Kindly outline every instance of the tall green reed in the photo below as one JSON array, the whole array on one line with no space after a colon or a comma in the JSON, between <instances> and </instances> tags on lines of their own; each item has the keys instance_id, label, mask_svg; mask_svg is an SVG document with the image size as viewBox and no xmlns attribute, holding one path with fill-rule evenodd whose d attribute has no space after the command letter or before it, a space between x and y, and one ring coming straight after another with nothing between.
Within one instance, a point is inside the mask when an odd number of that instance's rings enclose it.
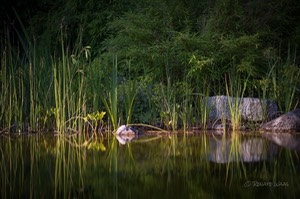
<instances>
[{"instance_id":1,"label":"tall green reed","mask_svg":"<svg viewBox=\"0 0 300 199\"><path fill-rule=\"evenodd\" d=\"M1 61L1 106L1 113L0 118L2 122L2 124L1 125L10 127L11 126L12 118L12 110L11 108L12 100L11 84L11 75L9 74L7 68L8 70L6 55L6 51L2 52Z\"/></svg>"},{"instance_id":2,"label":"tall green reed","mask_svg":"<svg viewBox=\"0 0 300 199\"><path fill-rule=\"evenodd\" d=\"M209 102L209 87L205 87L203 91L203 95L202 93L196 93L194 94L195 102L195 116L199 122L202 129L207 129L209 121L209 117L210 109L208 102Z\"/></svg>"},{"instance_id":3,"label":"tall green reed","mask_svg":"<svg viewBox=\"0 0 300 199\"><path fill-rule=\"evenodd\" d=\"M81 131L84 121L79 116L84 117L86 113L85 68L89 63L90 56L89 52L90 46L82 47L82 34L79 33L74 50L75 55L70 53L66 43L67 33L65 28L61 26L61 34L59 39L61 46L60 52L52 57L45 46L40 46L37 41L24 26L19 18L21 29L15 31L18 38L16 43L9 37L10 33L9 31L6 38L1 38L1 75L0 73L1 89L0 93L4 96L0 99L1 106L0 119L4 122L0 125L9 127L14 126L19 130L40 131L49 124L48 128L53 129L52 117L55 118L54 127L58 132L62 132L69 128ZM8 106L8 111L3 108Z\"/></svg>"},{"instance_id":4,"label":"tall green reed","mask_svg":"<svg viewBox=\"0 0 300 199\"><path fill-rule=\"evenodd\" d=\"M89 58L89 47L84 47L76 56L72 56L66 51L62 32L61 41L61 57L52 56L52 62L47 58L51 55L36 53L36 49L35 44L30 44L31 48L27 49L25 62L21 59L20 55L23 51L19 49L12 49L9 39L5 42L6 46L1 46L1 87L1 93L4 97L1 100L1 116L3 123L1 125L10 127L13 124L18 126L18 129L26 127L26 130L34 131L38 131L42 129L46 126L47 120L51 120L51 112L54 112L56 129L58 132L62 132L69 128L76 129L82 131L83 121L77 117L86 115L86 110L85 105L86 101L85 82L85 67ZM22 41L24 48L26 44L30 42L28 37L28 41ZM86 58L81 58L83 53ZM3 108L9 107L8 111Z\"/></svg>"},{"instance_id":5,"label":"tall green reed","mask_svg":"<svg viewBox=\"0 0 300 199\"><path fill-rule=\"evenodd\" d=\"M117 129L118 121L118 85L117 81L118 75L117 77L118 69L118 60L116 55L113 60L113 63L111 75L111 82L107 97L108 99L104 96L102 98L103 103L108 113L110 120L112 124L113 130L115 130Z\"/></svg>"},{"instance_id":6,"label":"tall green reed","mask_svg":"<svg viewBox=\"0 0 300 199\"><path fill-rule=\"evenodd\" d=\"M125 83L123 92L124 96L124 104L126 120L126 124L130 124L132 121L132 117L133 113L134 103L136 96L138 92L138 88L136 80L129 80L129 81Z\"/></svg>"},{"instance_id":7,"label":"tall green reed","mask_svg":"<svg viewBox=\"0 0 300 199\"><path fill-rule=\"evenodd\" d=\"M3 109L0 117L5 117L2 125L10 127L12 125L14 126L14 130L22 131L26 130L31 131L39 131L44 126L42 121L46 111L51 105L51 94L49 94L51 89L51 78L50 74L51 68L46 66L47 60L47 55L42 56L40 51L38 49L34 37L31 38L29 32L25 28L18 17L21 30L14 29L7 32L7 37L1 39L1 75L0 80L2 84L1 91L3 98L1 98L1 104L5 107L10 107L7 111L3 112ZM17 38L10 38L10 35L17 35Z\"/></svg>"},{"instance_id":8,"label":"tall green reed","mask_svg":"<svg viewBox=\"0 0 300 199\"><path fill-rule=\"evenodd\" d=\"M85 47L76 55L69 55L65 48L64 35L65 32L62 26L61 35L61 57L58 62L54 58L52 62L53 72L54 91L55 107L55 112L56 130L60 133L64 133L68 130L79 131L79 132L83 130L84 122L85 121L81 119L86 115L86 104L85 81L85 65L87 64L82 56L82 51L85 56L85 59L89 59L88 55L90 46Z\"/></svg>"},{"instance_id":9,"label":"tall green reed","mask_svg":"<svg viewBox=\"0 0 300 199\"><path fill-rule=\"evenodd\" d=\"M192 123L194 118L193 117L193 99L192 90L189 83L188 78L185 78L185 80L183 83L184 86L181 90L180 88L180 92L182 92L182 100L180 103L179 109L178 112L178 119L182 121L181 122L183 126L183 131L186 132L191 127L193 123Z\"/></svg>"},{"instance_id":10,"label":"tall green reed","mask_svg":"<svg viewBox=\"0 0 300 199\"><path fill-rule=\"evenodd\" d=\"M242 117L241 106L242 99L244 96L245 91L248 83L248 76L246 79L242 79L240 76L236 75L229 75L228 77L228 81L227 82L227 78L225 83L227 98L228 96L228 103L230 112L230 116L231 124L233 132L237 132L235 131L241 129L241 121Z\"/></svg>"},{"instance_id":11,"label":"tall green reed","mask_svg":"<svg viewBox=\"0 0 300 199\"><path fill-rule=\"evenodd\" d=\"M160 94L161 96L158 103L159 104L158 108L163 110L160 110L160 116L163 123L166 128L174 131L177 130L178 121L179 115L178 113L179 105L177 101L175 91L176 93L174 86L172 86L170 76L167 80L167 83L166 88L161 82L160 87Z\"/></svg>"},{"instance_id":12,"label":"tall green reed","mask_svg":"<svg viewBox=\"0 0 300 199\"><path fill-rule=\"evenodd\" d=\"M12 47L11 42L9 37L5 38L1 38L1 48L0 46L1 54L1 62L0 79L1 85L0 89L1 97L0 101L1 105L0 119L2 122L2 127L7 127L5 128L9 131L13 126L15 130L21 131L22 129L24 117L25 95L25 71L20 65L22 64L20 54L20 50Z\"/></svg>"},{"instance_id":13,"label":"tall green reed","mask_svg":"<svg viewBox=\"0 0 300 199\"><path fill-rule=\"evenodd\" d=\"M281 51L277 52L274 52L274 54L268 58L268 63L269 67L266 76L261 80L260 84L263 98L270 98L274 100L278 103L279 110L285 112L289 111L297 107L299 103L299 100L296 95L299 83L300 71L299 67L298 67L296 62L297 56L297 49L295 46L293 49L290 43L289 44L286 51L287 52L286 59L282 59L283 56Z\"/></svg>"},{"instance_id":14,"label":"tall green reed","mask_svg":"<svg viewBox=\"0 0 300 199\"><path fill-rule=\"evenodd\" d=\"M228 99L228 103L230 114L230 121L232 130L232 134L230 136L230 143L229 160L226 167L226 176L225 180L232 179L229 174L236 170L237 174L241 179L242 176L246 177L246 172L245 167L242 161L240 161L241 153L241 137L239 132L242 127L242 112L241 108L243 99L248 83L249 75L245 79L239 74L229 74L225 80L225 84L226 94ZM225 142L227 141L226 134L224 133L222 137L222 141ZM229 129L226 129L226 122L223 123L224 128L224 132Z\"/></svg>"},{"instance_id":15,"label":"tall green reed","mask_svg":"<svg viewBox=\"0 0 300 199\"><path fill-rule=\"evenodd\" d=\"M67 76L66 75L66 68L65 70L66 64L64 60L62 63L58 65L55 63L53 63L53 70L54 86L55 106L55 113L56 129L58 132L63 133L65 132L66 128L65 129L66 114L65 110L66 106L65 96L67 91L66 88L66 80L62 78ZM65 59L64 55L62 59Z\"/></svg>"},{"instance_id":16,"label":"tall green reed","mask_svg":"<svg viewBox=\"0 0 300 199\"><path fill-rule=\"evenodd\" d=\"M28 87L28 93L27 95L23 97L28 97L29 101L29 125L32 130L39 130L38 119L40 117L39 112L40 114L41 103L40 98L39 100L41 90L37 90L41 82L42 77L38 75L38 69L41 73L42 66L39 66L38 60L39 61L40 57L38 57L35 39L30 37L30 34L26 29L24 25L19 17L18 13L15 13L18 19L19 23L21 27L21 32L17 30L16 31L17 34L23 51L21 52L25 53L25 55L27 62L23 62L24 68L25 68L24 72L29 74L25 74L26 78L29 83Z\"/></svg>"},{"instance_id":17,"label":"tall green reed","mask_svg":"<svg viewBox=\"0 0 300 199\"><path fill-rule=\"evenodd\" d=\"M131 59L128 60L125 60L125 64L126 68L128 71L125 75L123 83L120 87L121 91L121 95L123 96L123 101L125 101L121 104L123 105L122 109L126 110L125 111L126 125L132 123L132 115L133 117L135 99L140 89L141 85L139 84L136 76L132 75L132 70Z\"/></svg>"}]
</instances>

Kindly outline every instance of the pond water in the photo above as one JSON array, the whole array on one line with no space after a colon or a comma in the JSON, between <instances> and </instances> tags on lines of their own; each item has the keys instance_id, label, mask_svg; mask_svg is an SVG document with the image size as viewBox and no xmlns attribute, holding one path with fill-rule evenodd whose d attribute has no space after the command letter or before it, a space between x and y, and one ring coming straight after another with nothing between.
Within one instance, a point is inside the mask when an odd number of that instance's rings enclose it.
<instances>
[{"instance_id":1,"label":"pond water","mask_svg":"<svg viewBox=\"0 0 300 199\"><path fill-rule=\"evenodd\" d=\"M289 198L298 198L300 194L300 162L299 158L300 146L300 136L288 134L262 134L255 133L231 136L216 136L210 133L205 134L200 132L195 134L147 135L137 137L117 137L111 136L107 138L98 137L89 140L76 137L61 137L50 135L31 135L12 137L1 136L0 140L1 162L0 176L1 198L252 198L256 197Z\"/></svg>"}]
</instances>

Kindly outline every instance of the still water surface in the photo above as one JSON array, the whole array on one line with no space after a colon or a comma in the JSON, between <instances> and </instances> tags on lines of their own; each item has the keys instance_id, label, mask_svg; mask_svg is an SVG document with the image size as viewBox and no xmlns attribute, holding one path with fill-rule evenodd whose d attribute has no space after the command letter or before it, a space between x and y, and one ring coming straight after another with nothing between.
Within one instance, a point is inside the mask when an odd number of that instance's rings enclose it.
<instances>
[{"instance_id":1,"label":"still water surface","mask_svg":"<svg viewBox=\"0 0 300 199\"><path fill-rule=\"evenodd\" d=\"M225 137L209 134L197 133L185 135L181 134L156 136L149 136L145 135L138 138L126 137L115 137L92 139L88 142L77 137L60 138L52 135L32 135L0 138L0 157L1 165L0 176L1 198L135 198L251 198L257 197L272 198L299 198L300 194L300 136L288 134L262 134L253 133L244 135Z\"/></svg>"}]
</instances>

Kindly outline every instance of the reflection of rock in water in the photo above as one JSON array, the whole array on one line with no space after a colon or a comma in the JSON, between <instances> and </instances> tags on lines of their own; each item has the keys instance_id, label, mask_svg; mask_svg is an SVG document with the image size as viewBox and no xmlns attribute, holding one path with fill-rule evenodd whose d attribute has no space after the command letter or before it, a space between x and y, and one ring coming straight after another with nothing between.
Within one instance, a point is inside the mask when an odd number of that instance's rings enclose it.
<instances>
[{"instance_id":1,"label":"reflection of rock in water","mask_svg":"<svg viewBox=\"0 0 300 199\"><path fill-rule=\"evenodd\" d=\"M132 141L132 140L138 136L138 131L134 129L131 127L125 125L121 125L117 130L116 133L116 137L120 144L124 144L123 145L127 143Z\"/></svg>"},{"instance_id":2,"label":"reflection of rock in water","mask_svg":"<svg viewBox=\"0 0 300 199\"><path fill-rule=\"evenodd\" d=\"M126 135L116 135L116 137L120 144L124 145L129 142L131 142L135 137L136 139L136 135L128 134L124 134Z\"/></svg>"},{"instance_id":3,"label":"reflection of rock in water","mask_svg":"<svg viewBox=\"0 0 300 199\"><path fill-rule=\"evenodd\" d=\"M287 133L263 133L263 137L264 137L269 140L277 144L278 145L289 149L292 150L300 151L300 136L298 135Z\"/></svg>"},{"instance_id":4,"label":"reflection of rock in water","mask_svg":"<svg viewBox=\"0 0 300 199\"><path fill-rule=\"evenodd\" d=\"M231 138L223 140L219 139L211 138L209 142L210 146L209 156L209 160L218 163L225 163L235 161L251 162L255 162L265 160L271 157L274 157L278 150L278 147L274 145L268 143L268 141L262 138L250 138L237 141L240 142L239 147L233 146Z\"/></svg>"},{"instance_id":5,"label":"reflection of rock in water","mask_svg":"<svg viewBox=\"0 0 300 199\"><path fill-rule=\"evenodd\" d=\"M211 139L209 141L210 148L209 153L209 160L213 161L214 162L221 163L225 163L228 161L229 157L231 142L227 140L221 141L223 140Z\"/></svg>"},{"instance_id":6,"label":"reflection of rock in water","mask_svg":"<svg viewBox=\"0 0 300 199\"><path fill-rule=\"evenodd\" d=\"M248 162L252 162L259 161L266 158L268 154L267 153L266 144L264 144L264 140L263 139L255 138L253 139L248 139L243 142L242 141L241 147L242 161Z\"/></svg>"}]
</instances>

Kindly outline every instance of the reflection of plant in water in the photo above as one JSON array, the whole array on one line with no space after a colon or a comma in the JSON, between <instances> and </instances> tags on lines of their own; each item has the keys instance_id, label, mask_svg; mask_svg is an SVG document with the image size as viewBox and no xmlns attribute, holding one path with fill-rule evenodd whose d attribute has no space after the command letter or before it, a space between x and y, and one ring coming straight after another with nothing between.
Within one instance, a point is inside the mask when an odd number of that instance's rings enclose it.
<instances>
[{"instance_id":1,"label":"reflection of plant in water","mask_svg":"<svg viewBox=\"0 0 300 199\"><path fill-rule=\"evenodd\" d=\"M70 142L64 137L60 137L56 140L56 144L55 149L56 149L55 160L55 169L54 180L55 194L55 198L60 198L61 196L66 197L74 192L74 187L84 187L85 182L84 179L84 174L86 171L86 150L82 147L86 144L78 145L75 143L81 142L82 136L78 136L77 140L73 138Z\"/></svg>"},{"instance_id":2,"label":"reflection of plant in water","mask_svg":"<svg viewBox=\"0 0 300 199\"><path fill-rule=\"evenodd\" d=\"M112 194L117 198L118 194L118 173L119 169L118 164L118 150L117 141L115 137L113 137L110 147L108 151L107 160L109 172L112 176L113 182L113 190L114 190Z\"/></svg>"},{"instance_id":3,"label":"reflection of plant in water","mask_svg":"<svg viewBox=\"0 0 300 199\"><path fill-rule=\"evenodd\" d=\"M173 181L176 176L176 174L175 172L178 168L178 166L184 166L180 164L178 164L177 159L181 156L182 152L178 141L178 136L175 134L171 134L167 136L166 139L162 139L165 141L160 144L164 152L163 154L159 155L161 159L161 160L158 161L162 163L161 164L159 167L161 167L161 173L167 176L167 185L172 184Z\"/></svg>"},{"instance_id":4,"label":"reflection of plant in water","mask_svg":"<svg viewBox=\"0 0 300 199\"><path fill-rule=\"evenodd\" d=\"M95 141L91 141L93 142L89 142L87 145L87 149L91 149L99 151L106 151L106 147L104 146L103 142Z\"/></svg>"},{"instance_id":5,"label":"reflection of plant in water","mask_svg":"<svg viewBox=\"0 0 300 199\"><path fill-rule=\"evenodd\" d=\"M232 180L231 176L229 176L229 172L235 172L235 176L238 178L248 177L247 176L246 169L245 169L243 161L241 158L241 135L238 133L233 132L231 135L230 140L230 150L227 164L226 173L226 178L225 180L227 183L229 178L230 180L229 184ZM224 137L223 142L226 142L225 138Z\"/></svg>"},{"instance_id":6,"label":"reflection of plant in water","mask_svg":"<svg viewBox=\"0 0 300 199\"><path fill-rule=\"evenodd\" d=\"M235 162L228 164L211 162L207 157L210 152L209 147L211 137L207 135L179 135L173 134L150 140L146 137L144 143L142 139L127 145L119 145L116 139L107 140L107 150L103 152L96 149L96 145L102 141L91 140L89 145L75 145L74 141L86 143L78 137L72 136L47 137L36 136L13 138L0 137L0 161L1 165L0 170L0 198L20 198L32 195L36 197L63 198L107 198L124 196L134 198L140 198L147 194L156 198L182 197L187 196L198 198L203 197L217 198L225 195L229 197L239 195L251 198L258 195L256 187L244 187L245 182L249 181L274 182L287 182L289 187L263 187L269 189L263 193L267 196L274 194L285 195L289 198L295 198L299 192L299 176L298 167L299 159L296 153L286 150L279 151L278 157L259 162L242 164ZM247 139L239 134L235 134L240 136L229 138L230 142L235 142L231 149L231 160L235 159L238 143L242 143L242 138Z\"/></svg>"}]
</instances>

